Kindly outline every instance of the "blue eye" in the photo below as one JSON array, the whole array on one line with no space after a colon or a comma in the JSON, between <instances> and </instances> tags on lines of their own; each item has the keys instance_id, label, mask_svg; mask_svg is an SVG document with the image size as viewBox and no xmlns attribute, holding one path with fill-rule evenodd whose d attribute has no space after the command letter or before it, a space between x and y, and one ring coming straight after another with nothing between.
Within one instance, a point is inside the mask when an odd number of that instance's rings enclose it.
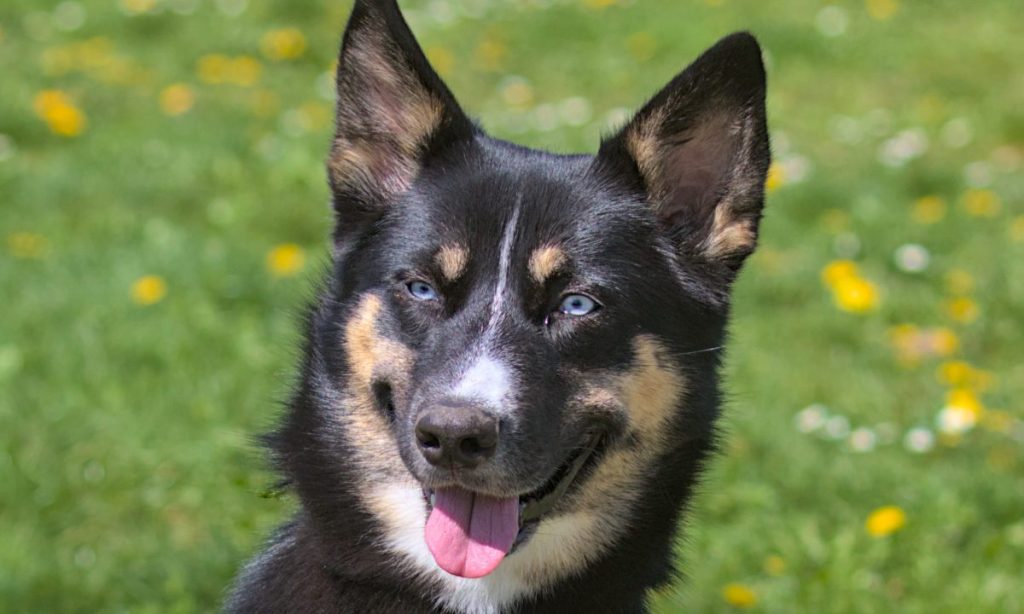
<instances>
[{"instance_id":1,"label":"blue eye","mask_svg":"<svg viewBox=\"0 0 1024 614\"><path fill-rule=\"evenodd\" d=\"M427 283L422 281L411 281L407 286L409 293L418 300L425 301L438 300L438 295L435 289Z\"/></svg>"},{"instance_id":2,"label":"blue eye","mask_svg":"<svg viewBox=\"0 0 1024 614\"><path fill-rule=\"evenodd\" d=\"M571 316L583 316L592 313L598 309L597 303L592 299L584 295L578 294L571 294L564 297L558 309L560 313Z\"/></svg>"}]
</instances>

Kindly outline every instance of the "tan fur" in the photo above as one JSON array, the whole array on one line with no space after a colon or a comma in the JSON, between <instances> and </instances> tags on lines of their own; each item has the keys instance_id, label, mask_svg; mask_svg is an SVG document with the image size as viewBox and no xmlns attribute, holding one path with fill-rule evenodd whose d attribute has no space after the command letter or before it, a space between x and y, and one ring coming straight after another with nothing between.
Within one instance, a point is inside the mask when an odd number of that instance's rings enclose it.
<instances>
[{"instance_id":1,"label":"tan fur","mask_svg":"<svg viewBox=\"0 0 1024 614\"><path fill-rule=\"evenodd\" d=\"M728 189L715 208L713 222L709 234L698 246L711 259L737 254L746 254L754 250L756 239L755 227L756 221L741 215L734 204L758 187L743 182L739 179L753 173L746 173L741 169L735 169L726 180ZM625 141L627 149L635 161L650 190L650 203L656 211L677 186L670 185L665 175L664 166L672 163L673 149L665 144L665 138L661 135L662 125L667 116L663 107L633 125L627 133ZM687 144L678 147L689 148L700 147L713 159L713 166L724 166L723 156L728 155L729 140L744 137L733 157L740 164L751 158L749 151L753 144L752 132L744 129L744 118L721 114L701 119L697 128L688 137ZM690 169L691 174L699 173L701 168Z\"/></svg>"},{"instance_id":2,"label":"tan fur","mask_svg":"<svg viewBox=\"0 0 1024 614\"><path fill-rule=\"evenodd\" d=\"M738 218L730 208L720 205L715 212L712 229L707 239L703 245L704 251L709 257L716 258L738 253L746 253L753 250L756 242L756 234L753 227L755 221L748 219Z\"/></svg>"},{"instance_id":3,"label":"tan fur","mask_svg":"<svg viewBox=\"0 0 1024 614\"><path fill-rule=\"evenodd\" d=\"M661 169L664 152L660 135L660 129L667 115L663 108L660 108L635 124L627 132L625 140L626 147L652 192L652 204L659 202L665 195L664 187L661 179L662 173Z\"/></svg>"},{"instance_id":4,"label":"tan fur","mask_svg":"<svg viewBox=\"0 0 1024 614\"><path fill-rule=\"evenodd\" d=\"M461 245L455 244L446 244L434 255L434 260L441 270L443 275L448 282L453 282L459 279L464 273L469 261L469 253L467 248Z\"/></svg>"},{"instance_id":5,"label":"tan fur","mask_svg":"<svg viewBox=\"0 0 1024 614\"><path fill-rule=\"evenodd\" d=\"M531 540L490 575L476 580L460 579L441 572L424 545L423 530L427 510L418 484L403 468L389 480L375 481L363 497L366 506L384 523L387 547L403 554L403 563L425 580L440 581L445 587L439 604L458 611L488 611L517 602L580 570L603 554L628 526L631 511L637 504L638 487L667 445L665 429L686 392L685 378L654 336L642 335L635 338L633 367L626 373L591 374L577 402L604 408L613 406L626 414L629 428L623 443L609 449L581 489L568 499L563 513L542 520ZM380 301L366 303L359 311L358 323L350 327L357 358L377 354L371 323Z\"/></svg>"},{"instance_id":6,"label":"tan fur","mask_svg":"<svg viewBox=\"0 0 1024 614\"><path fill-rule=\"evenodd\" d=\"M640 484L649 474L652 466L667 447L666 431L669 423L686 394L686 380L680 368L671 360L658 340L651 335L639 335L633 340L634 358L632 368L625 374L595 376L599 383L589 388L589 401L605 406L612 397L621 411L625 411L628 421L627 432L618 445L609 448L586 481L567 503L567 509L584 511L593 516L593 522L585 527L587 547L579 549L586 561L599 555L624 531L635 508Z\"/></svg>"},{"instance_id":7,"label":"tan fur","mask_svg":"<svg viewBox=\"0 0 1024 614\"><path fill-rule=\"evenodd\" d=\"M633 340L634 364L628 372L593 374L577 402L625 412L628 425L624 441L609 449L580 490L565 501L565 513L543 519L532 539L522 550L507 559L493 574L478 580L459 579L439 571L425 546L423 531L427 509L418 484L398 456L398 445L383 417L373 405L371 386L375 376L386 372L398 384L407 379L413 353L400 343L379 336L376 325L382 306L380 298L370 293L363 298L345 329L344 346L351 371L350 392L338 414L347 435L360 443L353 447L365 487L360 502L384 524L385 546L405 555L402 563L427 580L441 581L447 588L441 603L458 609L477 610L481 604L509 604L544 589L560 579L572 575L600 556L627 527L640 485L659 455L666 451L666 427L686 392L685 377L654 336L639 335Z\"/></svg>"},{"instance_id":8,"label":"tan fur","mask_svg":"<svg viewBox=\"0 0 1024 614\"><path fill-rule=\"evenodd\" d=\"M353 447L363 476L371 483L380 479L411 478L398 456L398 445L384 417L375 406L372 390L374 376L386 376L393 385L396 398L403 396L407 391L408 373L412 364L412 352L406 346L378 335L376 325L381 306L381 298L368 293L363 298L345 329L344 346L350 371L346 394L338 410L338 417L343 427L345 436L360 443Z\"/></svg>"},{"instance_id":9,"label":"tan fur","mask_svg":"<svg viewBox=\"0 0 1024 614\"><path fill-rule=\"evenodd\" d=\"M413 71L405 62L384 35L386 26L380 21L370 22L351 36L340 71L343 84L339 91L337 114L338 130L328 163L329 172L335 185L354 188L371 193L383 192L385 197L409 188L418 171L417 157L427 139L441 122L443 108L441 102L420 84ZM361 112L367 105L374 111L370 114ZM356 103L356 97L369 102Z\"/></svg>"},{"instance_id":10,"label":"tan fur","mask_svg":"<svg viewBox=\"0 0 1024 614\"><path fill-rule=\"evenodd\" d=\"M553 245L546 245L534 250L530 257L528 264L528 268L532 278L539 284L543 284L565 264L567 259L565 252L559 246Z\"/></svg>"},{"instance_id":11,"label":"tan fur","mask_svg":"<svg viewBox=\"0 0 1024 614\"><path fill-rule=\"evenodd\" d=\"M656 338L650 335L641 335L634 338L634 367L620 381L620 390L628 412L631 427L637 435L648 440L653 440L662 436L668 419L674 411L685 390L684 378L677 366L673 364L667 353Z\"/></svg>"}]
</instances>

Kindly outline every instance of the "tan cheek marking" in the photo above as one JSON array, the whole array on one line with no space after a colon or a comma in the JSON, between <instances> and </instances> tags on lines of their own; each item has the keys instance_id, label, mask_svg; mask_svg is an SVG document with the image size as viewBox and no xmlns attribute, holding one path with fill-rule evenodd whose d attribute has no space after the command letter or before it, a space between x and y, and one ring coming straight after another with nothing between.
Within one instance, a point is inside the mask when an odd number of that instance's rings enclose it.
<instances>
[{"instance_id":1,"label":"tan cheek marking","mask_svg":"<svg viewBox=\"0 0 1024 614\"><path fill-rule=\"evenodd\" d=\"M364 297L345 327L344 345L350 373L345 397L339 410L339 419L343 424L345 434L354 442L353 449L365 477L368 481L384 478L392 479L411 478L398 456L398 445L384 417L376 407L372 392L372 383L375 376L386 376L393 383L396 398L404 394L412 361L412 352L402 344L379 336L375 327L382 305L379 297L369 294Z\"/></svg>"},{"instance_id":2,"label":"tan cheek marking","mask_svg":"<svg viewBox=\"0 0 1024 614\"><path fill-rule=\"evenodd\" d=\"M531 255L528 265L529 271L535 282L542 284L562 267L565 263L567 258L565 252L558 246L549 245L535 249Z\"/></svg>"},{"instance_id":3,"label":"tan cheek marking","mask_svg":"<svg viewBox=\"0 0 1024 614\"><path fill-rule=\"evenodd\" d=\"M448 244L441 247L435 256L434 260L441 270L443 275L448 282L453 282L460 278L465 271L469 258L469 252L465 247L455 244Z\"/></svg>"},{"instance_id":4,"label":"tan cheek marking","mask_svg":"<svg viewBox=\"0 0 1024 614\"><path fill-rule=\"evenodd\" d=\"M583 550L595 556L606 549L627 527L637 504L636 495L651 466L669 445L666 435L666 427L686 394L686 379L656 338L648 335L640 335L634 339L634 366L627 374L614 376L602 375L582 393L581 400L592 403L592 407L616 407L626 413L629 423L627 438L631 440L608 449L593 473L568 504L574 512L589 515L592 519L579 539L588 545Z\"/></svg>"},{"instance_id":5,"label":"tan cheek marking","mask_svg":"<svg viewBox=\"0 0 1024 614\"><path fill-rule=\"evenodd\" d=\"M634 367L621 381L623 397L633 428L643 436L650 437L660 436L668 419L675 409L684 392L684 377L667 356L667 352L653 336L641 335L634 339Z\"/></svg>"}]
</instances>

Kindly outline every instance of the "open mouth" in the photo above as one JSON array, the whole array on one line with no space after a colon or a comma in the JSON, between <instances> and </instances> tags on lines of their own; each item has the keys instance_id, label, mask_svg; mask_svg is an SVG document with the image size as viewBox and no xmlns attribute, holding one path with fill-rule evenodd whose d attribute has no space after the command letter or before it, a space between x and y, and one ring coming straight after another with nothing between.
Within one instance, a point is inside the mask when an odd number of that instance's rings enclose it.
<instances>
[{"instance_id":1,"label":"open mouth","mask_svg":"<svg viewBox=\"0 0 1024 614\"><path fill-rule=\"evenodd\" d=\"M603 442L603 434L590 436L585 445L562 464L545 484L536 490L519 496L495 497L454 487L423 491L430 513L424 530L428 547L441 568L454 575L470 578L482 577L492 572L508 554L527 540L541 519L553 510L581 473L597 456Z\"/></svg>"}]
</instances>

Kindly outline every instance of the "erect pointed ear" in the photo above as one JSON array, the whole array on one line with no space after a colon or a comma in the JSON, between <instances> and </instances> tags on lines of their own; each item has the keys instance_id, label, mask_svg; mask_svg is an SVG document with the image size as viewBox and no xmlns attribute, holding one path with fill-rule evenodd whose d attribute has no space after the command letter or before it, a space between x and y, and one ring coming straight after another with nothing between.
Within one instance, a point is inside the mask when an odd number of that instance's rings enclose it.
<instances>
[{"instance_id":1,"label":"erect pointed ear","mask_svg":"<svg viewBox=\"0 0 1024 614\"><path fill-rule=\"evenodd\" d=\"M336 131L328 163L328 172L338 219L339 232L368 218L379 216L395 195L408 189L428 158L456 141L471 138L475 129L471 121L464 115L451 93L431 67L402 16L395 0L357 0L344 35L337 71Z\"/></svg>"},{"instance_id":2,"label":"erect pointed ear","mask_svg":"<svg viewBox=\"0 0 1024 614\"><path fill-rule=\"evenodd\" d=\"M765 114L765 76L759 44L749 33L735 33L716 43L658 93L619 134L603 142L596 163L626 176L645 191L649 203L681 251L720 270L729 281L755 247L764 194L764 183L770 160Z\"/></svg>"}]
</instances>

